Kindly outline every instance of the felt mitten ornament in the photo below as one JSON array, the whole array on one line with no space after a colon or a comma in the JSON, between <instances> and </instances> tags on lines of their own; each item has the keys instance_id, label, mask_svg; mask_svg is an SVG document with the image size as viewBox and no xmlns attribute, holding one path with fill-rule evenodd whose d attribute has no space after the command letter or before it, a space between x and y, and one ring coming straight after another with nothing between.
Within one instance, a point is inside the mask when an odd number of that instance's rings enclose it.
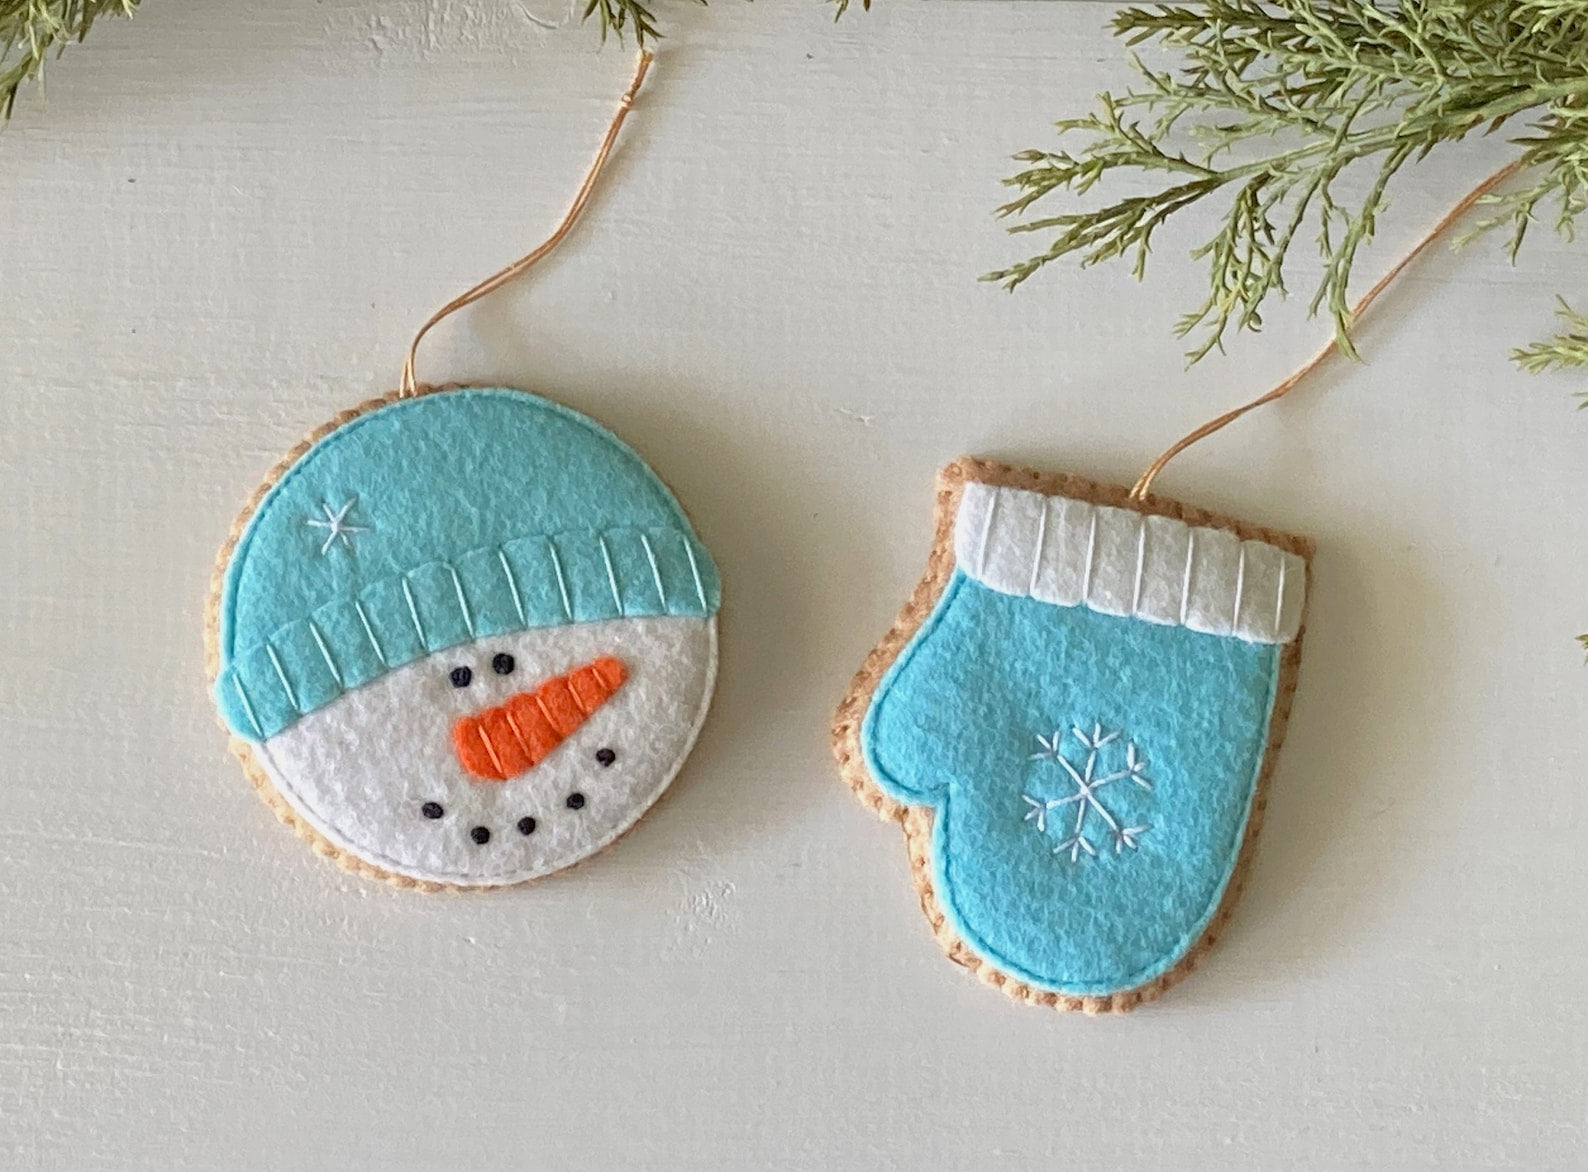
<instances>
[{"instance_id":1,"label":"felt mitten ornament","mask_svg":"<svg viewBox=\"0 0 1588 1172\"><path fill-rule=\"evenodd\" d=\"M401 390L333 418L277 466L240 516L218 562L210 609L210 662L215 703L249 775L272 808L321 852L357 871L412 887L492 887L534 879L583 859L616 839L655 802L679 770L703 722L714 686L719 583L713 561L670 491L633 451L595 421L534 394L507 388L427 388L413 381L414 351L431 324L522 271L564 234L583 205L649 61L642 66L575 205L548 245L476 287L432 318L413 341Z\"/></svg>"},{"instance_id":2,"label":"felt mitten ornament","mask_svg":"<svg viewBox=\"0 0 1588 1172\"><path fill-rule=\"evenodd\" d=\"M1229 914L1252 853L1296 678L1311 545L1306 541L1126 490L974 460L961 460L940 474L936 542L927 573L887 638L874 650L837 715L834 743L844 776L867 804L903 826L924 910L950 956L1021 999L1061 1008L1122 1011L1158 994L1191 967Z\"/></svg>"}]
</instances>

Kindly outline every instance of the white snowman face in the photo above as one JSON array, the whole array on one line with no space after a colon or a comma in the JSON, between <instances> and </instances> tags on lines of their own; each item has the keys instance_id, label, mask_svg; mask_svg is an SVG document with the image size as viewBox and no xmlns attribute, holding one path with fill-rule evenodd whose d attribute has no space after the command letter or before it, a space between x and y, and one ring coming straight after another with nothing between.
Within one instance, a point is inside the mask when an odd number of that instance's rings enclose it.
<instances>
[{"instance_id":1,"label":"white snowman face","mask_svg":"<svg viewBox=\"0 0 1588 1172\"><path fill-rule=\"evenodd\" d=\"M398 668L298 720L254 749L276 789L313 828L336 846L391 874L462 887L514 884L559 870L603 848L630 827L664 792L693 744L711 698L716 662L715 618L647 617L534 629L475 641ZM579 704L578 722L548 714L566 730L554 736L518 725L512 744L490 744L489 730L504 728L535 699L537 691L584 669L584 680L605 680Z\"/></svg>"}]
</instances>

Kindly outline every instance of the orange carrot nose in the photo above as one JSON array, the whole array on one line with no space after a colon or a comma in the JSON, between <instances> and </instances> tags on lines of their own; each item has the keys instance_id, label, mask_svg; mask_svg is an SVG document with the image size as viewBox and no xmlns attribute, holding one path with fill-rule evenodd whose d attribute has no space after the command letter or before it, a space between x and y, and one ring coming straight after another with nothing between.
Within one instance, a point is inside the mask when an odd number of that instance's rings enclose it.
<instances>
[{"instance_id":1,"label":"orange carrot nose","mask_svg":"<svg viewBox=\"0 0 1588 1172\"><path fill-rule=\"evenodd\" d=\"M566 674L548 679L531 691L519 693L502 704L458 719L452 728L455 753L465 769L478 780L505 781L534 767L575 731L623 685L628 673L622 661L605 655Z\"/></svg>"}]
</instances>

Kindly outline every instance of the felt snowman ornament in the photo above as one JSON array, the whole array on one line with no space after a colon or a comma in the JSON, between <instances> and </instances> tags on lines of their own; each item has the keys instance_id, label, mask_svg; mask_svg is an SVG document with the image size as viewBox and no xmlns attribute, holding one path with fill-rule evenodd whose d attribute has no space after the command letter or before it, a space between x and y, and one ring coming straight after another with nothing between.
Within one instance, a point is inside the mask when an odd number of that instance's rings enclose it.
<instances>
[{"instance_id":1,"label":"felt snowman ornament","mask_svg":"<svg viewBox=\"0 0 1588 1172\"><path fill-rule=\"evenodd\" d=\"M318 850L355 871L417 887L493 887L523 882L567 867L612 843L654 803L677 774L704 720L714 686L719 583L713 561L670 491L634 452L590 418L524 391L496 388L423 389L374 401L330 421L276 467L239 519L218 561L209 621L214 699L246 770L268 803Z\"/></svg>"},{"instance_id":2,"label":"felt snowman ornament","mask_svg":"<svg viewBox=\"0 0 1588 1172\"><path fill-rule=\"evenodd\" d=\"M893 628L861 670L837 715L833 740L843 776L868 805L903 828L923 908L948 955L1017 998L1045 1006L1094 1012L1127 1010L1161 993L1194 966L1232 910L1251 857L1297 677L1311 545L1306 541L1128 490L976 460L961 460L940 474L936 541L927 573Z\"/></svg>"}]
</instances>

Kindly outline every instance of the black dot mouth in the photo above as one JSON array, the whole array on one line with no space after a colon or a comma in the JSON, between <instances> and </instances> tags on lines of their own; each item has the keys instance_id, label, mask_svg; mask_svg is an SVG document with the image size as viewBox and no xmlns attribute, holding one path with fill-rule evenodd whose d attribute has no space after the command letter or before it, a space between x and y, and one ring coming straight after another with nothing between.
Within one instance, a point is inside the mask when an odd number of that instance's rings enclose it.
<instances>
[{"instance_id":1,"label":"black dot mouth","mask_svg":"<svg viewBox=\"0 0 1588 1172\"><path fill-rule=\"evenodd\" d=\"M486 845L491 839L491 831L486 826L475 826L470 830L469 835L472 841L477 845Z\"/></svg>"},{"instance_id":2,"label":"black dot mouth","mask_svg":"<svg viewBox=\"0 0 1588 1172\"><path fill-rule=\"evenodd\" d=\"M576 791L568 795L565 801L565 805L572 810L581 810L586 804L586 798L584 794Z\"/></svg>"},{"instance_id":3,"label":"black dot mouth","mask_svg":"<svg viewBox=\"0 0 1588 1172\"><path fill-rule=\"evenodd\" d=\"M520 818L516 824L516 828L521 835L528 836L534 833L538 825L537 820L533 817L528 816Z\"/></svg>"},{"instance_id":4,"label":"black dot mouth","mask_svg":"<svg viewBox=\"0 0 1588 1172\"><path fill-rule=\"evenodd\" d=\"M424 818L434 820L442 818L445 813L445 809L440 803L433 801L426 801L420 808L420 812Z\"/></svg>"},{"instance_id":5,"label":"black dot mouth","mask_svg":"<svg viewBox=\"0 0 1588 1172\"><path fill-rule=\"evenodd\" d=\"M604 747L597 750L595 754L595 758L598 764L603 768L607 768L614 764L617 756L615 751L609 747Z\"/></svg>"}]
</instances>

